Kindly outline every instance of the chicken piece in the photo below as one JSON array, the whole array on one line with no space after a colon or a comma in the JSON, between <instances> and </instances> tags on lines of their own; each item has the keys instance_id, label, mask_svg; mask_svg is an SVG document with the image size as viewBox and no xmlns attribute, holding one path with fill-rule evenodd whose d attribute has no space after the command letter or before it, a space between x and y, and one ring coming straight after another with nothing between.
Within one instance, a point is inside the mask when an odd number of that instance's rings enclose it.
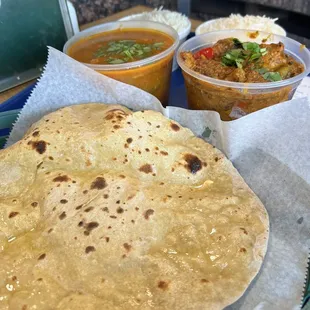
<instances>
[{"instance_id":1,"label":"chicken piece","mask_svg":"<svg viewBox=\"0 0 310 310\"><path fill-rule=\"evenodd\" d=\"M219 62L215 60L211 59L198 59L196 63L195 71L196 71L204 75L214 78L222 80L225 80L227 76L231 74L235 69L236 68L224 66Z\"/></svg>"},{"instance_id":2,"label":"chicken piece","mask_svg":"<svg viewBox=\"0 0 310 310\"><path fill-rule=\"evenodd\" d=\"M224 66L219 62L215 60L211 59L201 58L195 59L192 53L188 52L184 52L180 54L186 65L191 69L201 74L214 78L223 80L225 79L227 75L231 74L234 70L236 68L230 67L226 67Z\"/></svg>"},{"instance_id":3,"label":"chicken piece","mask_svg":"<svg viewBox=\"0 0 310 310\"><path fill-rule=\"evenodd\" d=\"M186 66L193 70L195 70L192 68L194 68L196 64L196 60L191 52L181 52L181 57L184 61Z\"/></svg>"},{"instance_id":4,"label":"chicken piece","mask_svg":"<svg viewBox=\"0 0 310 310\"><path fill-rule=\"evenodd\" d=\"M283 66L279 68L278 68L277 72L280 74L282 79L285 79L289 77L290 71L290 67L288 65L286 66L287 65Z\"/></svg>"},{"instance_id":5,"label":"chicken piece","mask_svg":"<svg viewBox=\"0 0 310 310\"><path fill-rule=\"evenodd\" d=\"M225 80L229 81L238 82L244 82L246 81L246 77L245 72L244 70L240 68L236 68L227 76L226 76Z\"/></svg>"},{"instance_id":6,"label":"chicken piece","mask_svg":"<svg viewBox=\"0 0 310 310\"><path fill-rule=\"evenodd\" d=\"M302 73L304 70L304 65L296 61L292 56L286 55L288 65L289 69L287 73L286 78L290 78Z\"/></svg>"},{"instance_id":7,"label":"chicken piece","mask_svg":"<svg viewBox=\"0 0 310 310\"><path fill-rule=\"evenodd\" d=\"M279 42L278 44L261 44L260 47L262 48L266 48L267 50L267 54L261 57L261 61L262 67L266 69L268 71L277 71L277 69L287 64L287 59L285 56L283 43Z\"/></svg>"},{"instance_id":8,"label":"chicken piece","mask_svg":"<svg viewBox=\"0 0 310 310\"><path fill-rule=\"evenodd\" d=\"M226 38L228 39L223 39L216 42L212 47L213 51L214 58L220 58L225 55L228 51L236 47L235 46L233 39L234 38Z\"/></svg>"}]
</instances>

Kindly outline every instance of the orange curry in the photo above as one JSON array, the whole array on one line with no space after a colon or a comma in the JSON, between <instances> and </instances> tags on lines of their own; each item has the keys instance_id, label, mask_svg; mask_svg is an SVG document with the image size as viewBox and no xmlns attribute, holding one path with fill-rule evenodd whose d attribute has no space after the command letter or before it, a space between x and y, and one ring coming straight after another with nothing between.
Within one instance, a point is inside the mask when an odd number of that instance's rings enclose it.
<instances>
[{"instance_id":1,"label":"orange curry","mask_svg":"<svg viewBox=\"0 0 310 310\"><path fill-rule=\"evenodd\" d=\"M159 54L166 50L173 45L174 39L168 35L162 32L148 29L118 29L116 30L99 33L80 40L69 48L68 55L81 62L91 65L96 71L122 82L135 86L148 92L154 95L165 105L168 100L171 68L172 62L173 52L161 59L151 61L140 67L135 67L134 62L146 59ZM106 67L103 65L120 65L125 64L125 68L121 68L110 66Z\"/></svg>"}]
</instances>

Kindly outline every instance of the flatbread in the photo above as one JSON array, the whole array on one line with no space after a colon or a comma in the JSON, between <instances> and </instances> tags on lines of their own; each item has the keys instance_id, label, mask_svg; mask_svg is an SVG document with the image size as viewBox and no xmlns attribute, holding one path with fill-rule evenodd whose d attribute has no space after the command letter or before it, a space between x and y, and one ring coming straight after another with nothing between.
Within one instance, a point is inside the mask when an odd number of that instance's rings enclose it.
<instances>
[{"instance_id":1,"label":"flatbread","mask_svg":"<svg viewBox=\"0 0 310 310\"><path fill-rule=\"evenodd\" d=\"M34 124L23 139L0 153L0 309L116 309L179 309L221 309L237 300L244 292L259 270L266 252L269 222L265 208L225 156L211 145L194 136L191 131L153 111L132 112L123 106L99 104L83 104L64 108L46 116Z\"/></svg>"}]
</instances>

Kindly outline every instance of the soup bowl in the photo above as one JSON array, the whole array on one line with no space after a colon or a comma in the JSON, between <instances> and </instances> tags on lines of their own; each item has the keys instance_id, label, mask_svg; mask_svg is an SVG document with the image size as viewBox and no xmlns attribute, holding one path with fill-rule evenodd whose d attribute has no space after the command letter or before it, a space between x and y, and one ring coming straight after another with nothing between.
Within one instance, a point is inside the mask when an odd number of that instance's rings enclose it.
<instances>
[{"instance_id":1,"label":"soup bowl","mask_svg":"<svg viewBox=\"0 0 310 310\"><path fill-rule=\"evenodd\" d=\"M178 33L170 26L155 22L145 21L119 21L92 27L81 32L71 38L65 45L63 51L68 55L100 73L119 81L135 86L153 95L159 99L165 107L168 103L171 69L174 52L178 46L179 40ZM157 51L155 55L150 54L149 57L128 62L118 63L107 63L103 64L97 63L91 63L92 60L83 60L83 55L80 57L76 56L79 49L82 55L84 51L89 54L88 48L103 38L103 42L113 42L113 36L119 32L123 32L125 35L123 41L132 41L131 34L141 31L141 39L146 40L150 37L158 36L158 40L162 43L164 39L170 40L171 44L165 43L166 48L160 51ZM108 37L110 41L104 39Z\"/></svg>"}]
</instances>

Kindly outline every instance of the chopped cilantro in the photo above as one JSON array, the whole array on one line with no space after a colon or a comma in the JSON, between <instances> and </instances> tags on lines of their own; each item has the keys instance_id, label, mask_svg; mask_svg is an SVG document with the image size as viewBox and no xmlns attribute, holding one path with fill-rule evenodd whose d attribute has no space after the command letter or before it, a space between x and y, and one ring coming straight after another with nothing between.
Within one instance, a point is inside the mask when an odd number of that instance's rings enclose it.
<instances>
[{"instance_id":1,"label":"chopped cilantro","mask_svg":"<svg viewBox=\"0 0 310 310\"><path fill-rule=\"evenodd\" d=\"M265 79L269 81L274 82L282 80L282 78L279 72L267 72L262 75L264 78Z\"/></svg>"},{"instance_id":2,"label":"chopped cilantro","mask_svg":"<svg viewBox=\"0 0 310 310\"><path fill-rule=\"evenodd\" d=\"M112 59L107 62L110 64L119 64L124 63L124 60L115 58L116 59Z\"/></svg>"},{"instance_id":3,"label":"chopped cilantro","mask_svg":"<svg viewBox=\"0 0 310 310\"><path fill-rule=\"evenodd\" d=\"M236 38L233 38L233 41L236 48L242 48L242 44L240 40Z\"/></svg>"},{"instance_id":4,"label":"chopped cilantro","mask_svg":"<svg viewBox=\"0 0 310 310\"><path fill-rule=\"evenodd\" d=\"M247 42L241 43L237 38L233 38L234 45L239 48L237 48L233 49L227 52L222 58L222 64L228 66L234 66L240 68L242 68L243 64L244 61L251 62L259 60L261 57L267 54L267 49L265 48L260 48L260 44L253 42Z\"/></svg>"},{"instance_id":5,"label":"chopped cilantro","mask_svg":"<svg viewBox=\"0 0 310 310\"><path fill-rule=\"evenodd\" d=\"M261 74L262 75L267 72L267 69L263 68L259 68L261 69L257 69L257 72Z\"/></svg>"},{"instance_id":6,"label":"chopped cilantro","mask_svg":"<svg viewBox=\"0 0 310 310\"><path fill-rule=\"evenodd\" d=\"M232 50L225 54L222 58L222 62L224 65L231 66L235 66L239 68L242 68L242 64L245 58L245 56L242 50L243 49L232 49Z\"/></svg>"},{"instance_id":7,"label":"chopped cilantro","mask_svg":"<svg viewBox=\"0 0 310 310\"><path fill-rule=\"evenodd\" d=\"M247 51L251 51L253 53L258 53L260 52L260 48L259 44L258 44L254 42L246 42L242 43L242 45L243 49Z\"/></svg>"},{"instance_id":8,"label":"chopped cilantro","mask_svg":"<svg viewBox=\"0 0 310 310\"><path fill-rule=\"evenodd\" d=\"M116 41L110 41L106 46L102 46L93 54L94 58L109 57L108 62L110 64L118 64L126 62L135 60L136 58L141 59L145 58L150 56L152 52L154 52L163 49L165 43L161 42L157 42L148 44L146 43L138 43L134 40L120 40ZM115 59L113 56L119 57Z\"/></svg>"},{"instance_id":9,"label":"chopped cilantro","mask_svg":"<svg viewBox=\"0 0 310 310\"><path fill-rule=\"evenodd\" d=\"M282 78L279 72L270 72L265 68L256 69L256 71L266 80L273 82L282 80Z\"/></svg>"}]
</instances>

